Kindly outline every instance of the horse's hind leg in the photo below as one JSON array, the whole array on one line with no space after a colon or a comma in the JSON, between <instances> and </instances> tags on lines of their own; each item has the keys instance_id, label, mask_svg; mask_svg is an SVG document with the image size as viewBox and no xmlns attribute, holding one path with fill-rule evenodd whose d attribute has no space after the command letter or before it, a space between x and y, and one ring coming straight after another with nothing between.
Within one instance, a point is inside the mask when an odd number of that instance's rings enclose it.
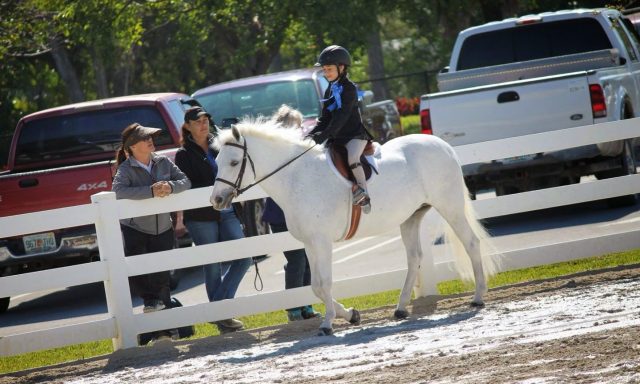
<instances>
[{"instance_id":1,"label":"horse's hind leg","mask_svg":"<svg viewBox=\"0 0 640 384\"><path fill-rule=\"evenodd\" d=\"M425 206L414 213L411 217L401 224L401 236L406 250L407 258L407 275L405 281L394 316L399 319L406 318L408 315L406 308L410 300L412 292L420 266L423 254L422 253L420 238L420 224L425 214L429 209L429 206Z\"/></svg>"},{"instance_id":2,"label":"horse's hind leg","mask_svg":"<svg viewBox=\"0 0 640 384\"><path fill-rule=\"evenodd\" d=\"M331 261L332 249L332 245L331 241L320 241L316 240L309 244L305 244L310 264L311 274L311 283L314 294L324 302L326 310L325 316L321 325L319 334L324 335L332 334L332 323L337 315L353 323L359 322L359 315L356 310L352 309L346 310L342 304L333 299L331 292L332 284L332 266Z\"/></svg>"},{"instance_id":3,"label":"horse's hind leg","mask_svg":"<svg viewBox=\"0 0 640 384\"><path fill-rule=\"evenodd\" d=\"M483 268L481 245L481 241L478 235L473 229L474 225L471 221L476 219L470 216L465 208L465 202L464 200L459 204L451 203L446 205L444 209L439 209L439 212L448 223L462 244L471 261L475 283L475 293L471 304L475 306L480 306L484 305L483 295L488 291L486 279Z\"/></svg>"}]
</instances>

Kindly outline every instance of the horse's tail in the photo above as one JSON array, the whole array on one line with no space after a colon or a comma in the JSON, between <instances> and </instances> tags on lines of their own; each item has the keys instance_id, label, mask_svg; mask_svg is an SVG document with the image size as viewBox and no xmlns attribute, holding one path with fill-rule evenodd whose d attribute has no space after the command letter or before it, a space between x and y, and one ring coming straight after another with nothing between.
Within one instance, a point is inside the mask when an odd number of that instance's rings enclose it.
<instances>
[{"instance_id":1,"label":"horse's tail","mask_svg":"<svg viewBox=\"0 0 640 384\"><path fill-rule=\"evenodd\" d=\"M488 278L496 274L500 269L499 261L500 256L496 248L492 245L491 237L478 219L477 214L472 205L468 189L464 185L464 214L473 232L480 241L481 260L485 277ZM449 243L454 256L456 268L462 280L470 281L474 282L474 276L471 261L462 243L449 224L445 220L443 230L445 243Z\"/></svg>"}]
</instances>

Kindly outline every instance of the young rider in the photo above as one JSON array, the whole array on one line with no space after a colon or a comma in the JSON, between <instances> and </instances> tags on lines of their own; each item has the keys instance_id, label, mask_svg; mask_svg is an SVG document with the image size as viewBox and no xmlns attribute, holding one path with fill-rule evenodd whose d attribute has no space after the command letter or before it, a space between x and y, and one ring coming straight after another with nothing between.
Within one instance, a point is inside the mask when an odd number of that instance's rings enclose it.
<instances>
[{"instance_id":1,"label":"young rider","mask_svg":"<svg viewBox=\"0 0 640 384\"><path fill-rule=\"evenodd\" d=\"M368 132L363 124L358 105L358 93L356 85L348 79L348 68L351 64L351 57L349 53L343 46L332 45L325 48L320 54L316 66L321 66L325 77L330 83L324 95L322 113L316 125L309 135L317 144L328 140L333 143L344 145L348 154L348 163L356 180L358 187L353 193L353 203L362 206L365 213L370 213L370 199L368 194L365 175L360 161L360 157L367 143L372 137Z\"/></svg>"}]
</instances>

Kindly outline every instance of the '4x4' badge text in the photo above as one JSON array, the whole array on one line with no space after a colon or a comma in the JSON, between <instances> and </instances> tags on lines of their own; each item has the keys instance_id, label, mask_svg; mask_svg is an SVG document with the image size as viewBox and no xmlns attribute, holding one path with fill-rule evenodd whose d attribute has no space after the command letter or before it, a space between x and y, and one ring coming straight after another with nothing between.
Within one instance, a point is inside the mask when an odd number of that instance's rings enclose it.
<instances>
[{"instance_id":1,"label":"'4x4' badge text","mask_svg":"<svg viewBox=\"0 0 640 384\"><path fill-rule=\"evenodd\" d=\"M80 185L77 189L77 191L85 191L99 189L103 188L107 188L107 182L105 181L100 181L102 182L90 183L84 183Z\"/></svg>"}]
</instances>

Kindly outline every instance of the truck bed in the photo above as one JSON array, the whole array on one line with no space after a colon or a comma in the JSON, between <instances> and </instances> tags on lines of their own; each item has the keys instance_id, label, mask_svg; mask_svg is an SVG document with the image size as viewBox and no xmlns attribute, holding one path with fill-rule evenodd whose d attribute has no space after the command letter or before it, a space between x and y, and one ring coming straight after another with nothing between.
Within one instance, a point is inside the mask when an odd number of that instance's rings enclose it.
<instances>
[{"instance_id":1,"label":"truck bed","mask_svg":"<svg viewBox=\"0 0 640 384\"><path fill-rule=\"evenodd\" d=\"M528 80L524 80L439 93L423 96L422 104L430 109L434 135L438 136L455 146L573 127L594 123L590 106L590 98L587 72L576 72L568 74Z\"/></svg>"},{"instance_id":2,"label":"truck bed","mask_svg":"<svg viewBox=\"0 0 640 384\"><path fill-rule=\"evenodd\" d=\"M596 51L534 60L458 71L449 73L444 72L437 75L438 89L443 92L481 86L550 76L610 67L619 65L620 57L617 49L607 49Z\"/></svg>"}]
</instances>

